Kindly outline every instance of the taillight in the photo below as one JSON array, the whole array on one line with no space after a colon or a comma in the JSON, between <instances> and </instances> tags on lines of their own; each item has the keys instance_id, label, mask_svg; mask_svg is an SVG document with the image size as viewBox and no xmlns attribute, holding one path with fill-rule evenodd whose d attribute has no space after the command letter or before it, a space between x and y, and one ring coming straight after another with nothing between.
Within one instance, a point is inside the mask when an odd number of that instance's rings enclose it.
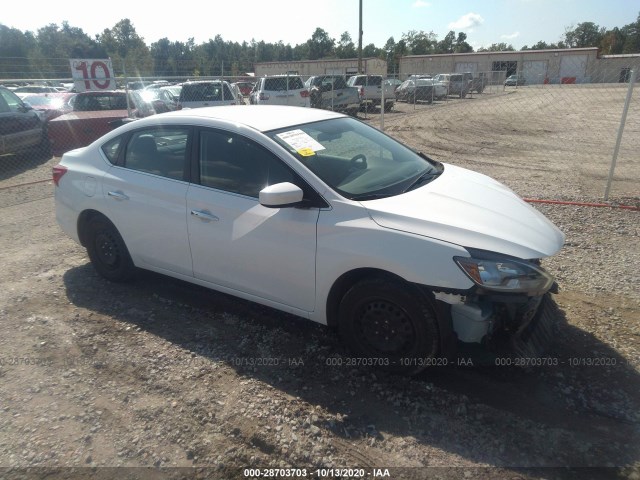
<instances>
[{"instance_id":1,"label":"taillight","mask_svg":"<svg viewBox=\"0 0 640 480\"><path fill-rule=\"evenodd\" d=\"M269 100L269 95L263 92L262 91L259 95L259 100L260 100L264 101Z\"/></svg>"},{"instance_id":2,"label":"taillight","mask_svg":"<svg viewBox=\"0 0 640 480\"><path fill-rule=\"evenodd\" d=\"M362 85L359 90L359 95L361 99L364 98L364 88Z\"/></svg>"},{"instance_id":3,"label":"taillight","mask_svg":"<svg viewBox=\"0 0 640 480\"><path fill-rule=\"evenodd\" d=\"M301 97L303 98L307 98L311 95L310 94L308 90L302 90L300 93Z\"/></svg>"},{"instance_id":4,"label":"taillight","mask_svg":"<svg viewBox=\"0 0 640 480\"><path fill-rule=\"evenodd\" d=\"M55 186L59 186L59 182L62 177L68 170L65 166L57 165L52 168L52 178L55 185Z\"/></svg>"}]
</instances>

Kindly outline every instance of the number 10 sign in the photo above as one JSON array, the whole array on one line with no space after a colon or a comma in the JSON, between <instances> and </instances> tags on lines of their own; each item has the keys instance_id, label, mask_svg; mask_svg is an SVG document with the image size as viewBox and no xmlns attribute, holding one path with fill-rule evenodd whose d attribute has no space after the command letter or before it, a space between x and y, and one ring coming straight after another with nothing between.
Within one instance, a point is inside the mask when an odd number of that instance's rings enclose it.
<instances>
[{"instance_id":1,"label":"number 10 sign","mask_svg":"<svg viewBox=\"0 0 640 480\"><path fill-rule=\"evenodd\" d=\"M112 90L116 89L116 82L113 71L112 63L110 59L70 59L71 69L75 90L79 92L88 91Z\"/></svg>"}]
</instances>

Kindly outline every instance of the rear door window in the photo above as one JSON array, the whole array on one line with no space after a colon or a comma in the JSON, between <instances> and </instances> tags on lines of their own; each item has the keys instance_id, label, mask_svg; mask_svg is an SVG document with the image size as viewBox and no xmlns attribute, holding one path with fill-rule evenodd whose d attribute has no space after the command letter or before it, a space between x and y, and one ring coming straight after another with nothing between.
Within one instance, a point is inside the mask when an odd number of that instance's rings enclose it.
<instances>
[{"instance_id":1,"label":"rear door window","mask_svg":"<svg viewBox=\"0 0 640 480\"><path fill-rule=\"evenodd\" d=\"M124 166L129 169L156 175L182 181L185 177L185 170L187 155L187 148L190 130L188 127L165 127L136 131L130 138L126 146ZM103 148L107 157L119 148L114 144L106 144Z\"/></svg>"},{"instance_id":2,"label":"rear door window","mask_svg":"<svg viewBox=\"0 0 640 480\"><path fill-rule=\"evenodd\" d=\"M277 91L296 90L300 90L304 89L304 85L300 77L274 77L270 78L266 78L264 81L264 91Z\"/></svg>"}]
</instances>

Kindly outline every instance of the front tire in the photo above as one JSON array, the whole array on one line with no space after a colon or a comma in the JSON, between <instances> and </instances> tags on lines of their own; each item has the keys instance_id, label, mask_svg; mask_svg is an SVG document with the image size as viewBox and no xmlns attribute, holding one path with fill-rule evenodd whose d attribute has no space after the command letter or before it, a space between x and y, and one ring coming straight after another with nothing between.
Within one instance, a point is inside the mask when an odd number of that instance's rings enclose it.
<instances>
[{"instance_id":1,"label":"front tire","mask_svg":"<svg viewBox=\"0 0 640 480\"><path fill-rule=\"evenodd\" d=\"M124 282L130 280L135 272L135 268L127 248L121 236L115 226L105 218L97 217L89 221L86 248L92 264L96 270L100 275L108 280L115 282Z\"/></svg>"},{"instance_id":2,"label":"front tire","mask_svg":"<svg viewBox=\"0 0 640 480\"><path fill-rule=\"evenodd\" d=\"M417 289L410 285L379 277L360 281L349 289L342 299L339 309L339 331L344 343L349 346L355 355L366 360L363 364L378 366L385 370L398 373L415 374L427 367L429 362L424 360L433 358L438 354L439 335L435 313L427 301Z\"/></svg>"}]
</instances>

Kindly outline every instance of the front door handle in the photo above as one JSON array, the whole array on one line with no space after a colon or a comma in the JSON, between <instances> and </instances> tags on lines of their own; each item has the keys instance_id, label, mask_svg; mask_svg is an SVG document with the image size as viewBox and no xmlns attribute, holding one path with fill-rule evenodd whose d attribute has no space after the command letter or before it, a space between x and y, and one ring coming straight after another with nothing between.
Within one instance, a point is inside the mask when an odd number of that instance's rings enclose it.
<instances>
[{"instance_id":1,"label":"front door handle","mask_svg":"<svg viewBox=\"0 0 640 480\"><path fill-rule=\"evenodd\" d=\"M122 192L118 191L109 191L108 194L108 196L113 198L117 200L128 200L129 198L127 195Z\"/></svg>"},{"instance_id":2,"label":"front door handle","mask_svg":"<svg viewBox=\"0 0 640 480\"><path fill-rule=\"evenodd\" d=\"M217 221L220 219L219 218L207 211L201 210L191 210L191 215L205 221Z\"/></svg>"}]
</instances>

